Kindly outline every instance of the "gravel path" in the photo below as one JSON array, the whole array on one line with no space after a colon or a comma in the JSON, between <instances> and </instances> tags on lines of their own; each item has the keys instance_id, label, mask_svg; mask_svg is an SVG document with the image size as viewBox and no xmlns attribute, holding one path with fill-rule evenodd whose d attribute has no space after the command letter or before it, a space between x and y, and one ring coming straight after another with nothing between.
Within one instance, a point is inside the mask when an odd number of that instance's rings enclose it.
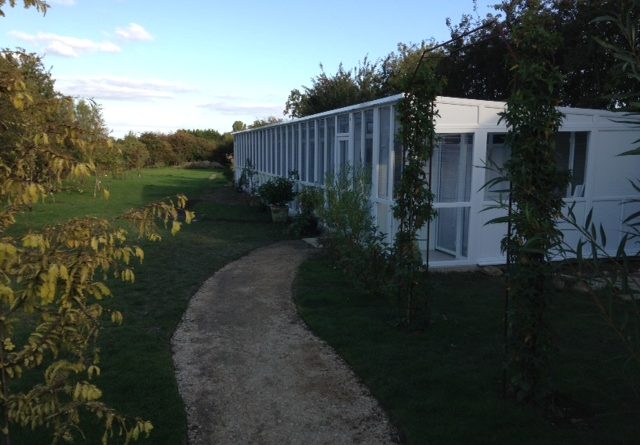
<instances>
[{"instance_id":1,"label":"gravel path","mask_svg":"<svg viewBox=\"0 0 640 445\"><path fill-rule=\"evenodd\" d=\"M291 299L291 287L297 268L312 250L300 241L288 241L261 248L222 269L206 282L193 298L172 340L178 385L187 409L190 445L237 444L388 444L397 443L395 434L382 410L341 359L325 344L315 337L298 317Z\"/></svg>"}]
</instances>

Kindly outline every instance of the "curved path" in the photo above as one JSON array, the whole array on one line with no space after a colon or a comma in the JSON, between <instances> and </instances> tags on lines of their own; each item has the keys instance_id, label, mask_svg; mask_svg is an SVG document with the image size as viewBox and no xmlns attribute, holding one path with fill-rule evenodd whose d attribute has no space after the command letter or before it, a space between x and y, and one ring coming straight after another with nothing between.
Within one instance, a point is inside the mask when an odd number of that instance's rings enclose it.
<instances>
[{"instance_id":1,"label":"curved path","mask_svg":"<svg viewBox=\"0 0 640 445\"><path fill-rule=\"evenodd\" d=\"M300 241L286 241L259 249L222 269L206 282L192 299L181 323L172 340L178 384L187 409L190 445L252 444L396 444L395 434L382 410L341 359L325 344L315 337L298 317L291 299L291 287L298 267L312 250Z\"/></svg>"}]
</instances>

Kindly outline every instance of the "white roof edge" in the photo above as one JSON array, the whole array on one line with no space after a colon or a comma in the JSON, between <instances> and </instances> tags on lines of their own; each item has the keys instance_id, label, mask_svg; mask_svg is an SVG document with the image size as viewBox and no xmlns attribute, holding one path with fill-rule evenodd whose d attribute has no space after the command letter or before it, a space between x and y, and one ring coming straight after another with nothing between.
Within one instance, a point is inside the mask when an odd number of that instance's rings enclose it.
<instances>
[{"instance_id":1,"label":"white roof edge","mask_svg":"<svg viewBox=\"0 0 640 445\"><path fill-rule=\"evenodd\" d=\"M331 110L299 118L295 118L264 126L240 131L232 133L233 135L282 125L296 123L328 116L386 104L398 101L404 97L404 93L400 93L394 95L370 101ZM597 109L579 108L561 106L557 109L564 114L585 114L622 119L627 119L640 122L640 116L630 116L628 112L620 112ZM506 102L502 101L492 101L477 99L458 98L443 96L437 96L435 103L465 105L481 105L493 108L506 108Z\"/></svg>"}]
</instances>

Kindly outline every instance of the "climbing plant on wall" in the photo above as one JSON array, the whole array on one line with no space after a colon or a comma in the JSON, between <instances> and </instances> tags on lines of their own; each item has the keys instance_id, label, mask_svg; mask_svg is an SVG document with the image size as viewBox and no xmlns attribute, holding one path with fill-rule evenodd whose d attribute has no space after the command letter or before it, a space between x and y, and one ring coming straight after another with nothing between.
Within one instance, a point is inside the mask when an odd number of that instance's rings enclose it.
<instances>
[{"instance_id":1,"label":"climbing plant on wall","mask_svg":"<svg viewBox=\"0 0 640 445\"><path fill-rule=\"evenodd\" d=\"M510 305L507 315L507 353L505 364L509 391L519 400L532 401L546 395L551 339L546 314L551 288L551 273L548 255L551 249L561 241L561 233L555 225L563 204L561 193L568 180L567 174L556 168L555 137L564 116L556 109L562 77L554 62L554 55L560 42L557 35L551 31L542 1L512 1L506 8L512 37L510 52L510 68L513 75L512 92L502 117L508 126L507 142L512 149L512 156L506 165L506 174L511 186L511 207L508 218L512 230L503 242L511 265L508 274Z\"/></svg>"},{"instance_id":2,"label":"climbing plant on wall","mask_svg":"<svg viewBox=\"0 0 640 445\"><path fill-rule=\"evenodd\" d=\"M436 61L435 57L426 58L425 53L413 73L404 79L405 89L404 97L397 107L401 125L399 136L403 146L402 169L400 181L396 189L395 203L393 207L393 215L399 222L395 243L395 288L405 312L405 321L409 327L428 323L428 298L426 284L426 271L416 241L418 231L432 220L435 214L427 167L436 143L435 120L438 114L435 105L436 97L442 86L442 80L436 77L434 68Z\"/></svg>"}]
</instances>

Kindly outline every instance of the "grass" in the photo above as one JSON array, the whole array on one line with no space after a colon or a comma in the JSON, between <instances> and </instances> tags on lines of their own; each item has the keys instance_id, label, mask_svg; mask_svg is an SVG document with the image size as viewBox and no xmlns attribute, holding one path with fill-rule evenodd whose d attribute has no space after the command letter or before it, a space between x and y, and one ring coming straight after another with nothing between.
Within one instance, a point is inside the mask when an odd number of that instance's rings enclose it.
<instances>
[{"instance_id":1,"label":"grass","mask_svg":"<svg viewBox=\"0 0 640 445\"><path fill-rule=\"evenodd\" d=\"M213 181L211 171L165 169L146 170L142 177L133 176L110 182L111 198L108 202L93 198L92 193L67 192L57 196L55 202L37 206L27 215L19 220L14 234L72 217L86 215L113 217L132 207L139 207L148 202L183 192L194 201L197 220L174 237L168 235L160 243L144 243L145 263L136 268L135 284L109 283L115 297L108 303L125 313L123 326L105 328L100 341L102 374L97 384L105 391L104 400L123 413L151 420L155 424L151 438L136 443L160 445L178 445L186 443L186 421L183 404L177 390L170 347L170 339L191 297L205 280L221 267L258 247L282 238L282 228L270 222L269 215L246 206L220 203L234 201L235 191L223 187L225 182L221 173L215 173ZM47 436L28 430L13 443L21 444L48 443ZM83 443L93 445L100 442L89 427L87 439Z\"/></svg>"},{"instance_id":2,"label":"grass","mask_svg":"<svg viewBox=\"0 0 640 445\"><path fill-rule=\"evenodd\" d=\"M553 358L554 384L571 410L566 421L551 420L534 408L521 406L501 398L502 322L503 287L500 279L477 273L445 273L433 275L433 326L424 334L409 334L395 327L396 309L386 301L377 300L359 290L324 258L318 257L308 261L301 267L295 287L296 302L301 315L314 332L336 349L380 402L400 431L405 442L411 444L637 444L640 437L640 425L637 421L640 410L640 398L628 376L634 370L625 364L624 355L617 341L595 312L592 304L583 295L567 293L556 299L551 310L556 342Z\"/></svg>"},{"instance_id":3,"label":"grass","mask_svg":"<svg viewBox=\"0 0 640 445\"><path fill-rule=\"evenodd\" d=\"M147 203L159 200L169 196L174 197L178 193L183 193L190 197L194 197L204 188L208 187L208 178L212 175L212 171L196 170L184 170L171 168L145 169L141 176L133 172L129 172L125 178L121 179L102 178L102 183L110 192L110 199L106 200L102 198L102 194L98 192L98 197L93 197L94 187L94 179L88 179L82 183L71 183L66 185L64 191L47 200L45 204L38 204L32 211L21 215L18 219L17 224L12 227L10 234L22 233L30 229L37 230L45 225L63 221L74 217L91 216L110 219L122 214L129 209L139 207Z\"/></svg>"}]
</instances>

